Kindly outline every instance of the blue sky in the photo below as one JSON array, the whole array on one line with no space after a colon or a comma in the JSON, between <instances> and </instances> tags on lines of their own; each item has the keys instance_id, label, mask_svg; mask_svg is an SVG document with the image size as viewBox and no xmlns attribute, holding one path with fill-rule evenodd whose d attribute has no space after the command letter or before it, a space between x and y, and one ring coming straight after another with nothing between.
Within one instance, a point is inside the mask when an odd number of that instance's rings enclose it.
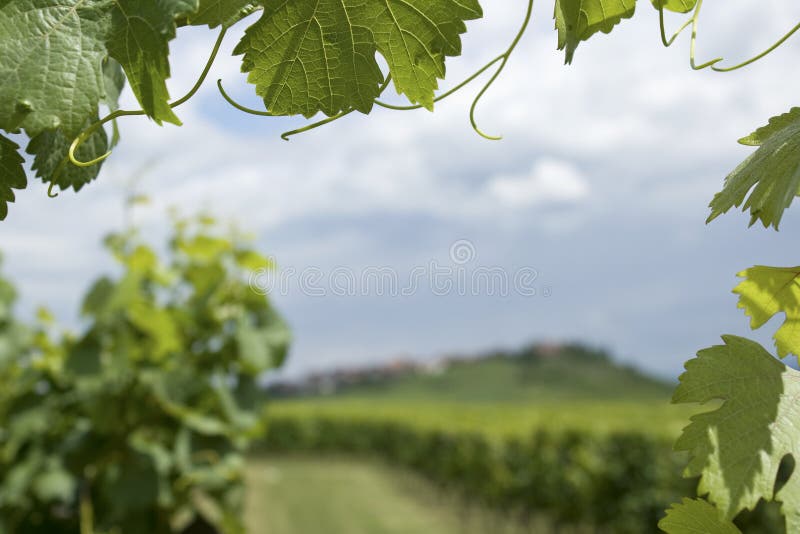
<instances>
[{"instance_id":1,"label":"blue sky","mask_svg":"<svg viewBox=\"0 0 800 534\"><path fill-rule=\"evenodd\" d=\"M737 271L755 264L794 265L799 214L790 208L779 232L747 227L747 216L734 212L705 227L708 202L726 175L750 150L734 141L797 103L796 43L792 41L758 65L729 75L688 69L688 35L666 51L659 42L656 12L642 1L636 18L578 48L573 66L563 67L548 6L537 6L533 25L503 76L482 102L477 116L484 130L505 135L502 142L485 141L470 130L466 112L477 86L440 104L435 113L375 111L370 117L353 116L285 143L278 134L305 121L251 117L229 108L210 83L178 113L186 126L160 128L138 117L122 121L123 142L102 171L100 179L77 195L66 193L51 201L39 182L20 194L0 232L5 270L21 288L20 313L29 317L37 305L47 304L64 323L75 325L79 300L92 278L114 268L99 246L102 235L122 224L122 199L129 179L146 168L136 187L152 197L153 204L136 212L136 220L154 240L163 237L167 205L189 212L207 208L255 233L260 248L276 258L282 269L361 272L370 267L392 268L401 279L430 262L458 268L449 255L454 242L468 240L475 255L463 268L535 269L537 295L438 295L424 286L411 295L309 296L297 288L273 297L293 328L295 340L287 372L413 355L426 358L448 352L472 352L534 340L579 340L607 347L622 360L670 378L678 375L682 362L726 333L749 335L770 345L767 334L751 334L731 292ZM799 19L800 6L773 1L705 6L698 45L699 59L722 56L740 60L768 46ZM486 4L486 18L469 25L462 57L448 63L448 80L457 81L505 48L525 9L524 1ZM211 32L188 28L172 46L174 96L190 87L215 38ZM222 78L234 97L255 107L259 103L230 53L239 36L233 31L209 81Z\"/></svg>"}]
</instances>

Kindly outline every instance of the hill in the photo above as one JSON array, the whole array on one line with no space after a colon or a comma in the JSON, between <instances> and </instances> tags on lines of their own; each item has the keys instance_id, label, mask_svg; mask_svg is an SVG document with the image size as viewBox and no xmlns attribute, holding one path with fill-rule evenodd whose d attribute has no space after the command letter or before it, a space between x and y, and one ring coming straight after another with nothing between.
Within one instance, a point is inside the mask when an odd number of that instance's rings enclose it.
<instances>
[{"instance_id":1,"label":"hill","mask_svg":"<svg viewBox=\"0 0 800 534\"><path fill-rule=\"evenodd\" d=\"M328 396L341 399L362 398L398 401L426 401L495 403L500 402L531 402L579 400L667 400L674 386L646 375L633 368L615 363L606 352L589 348L579 344L549 345L537 344L515 351L499 351L470 358L446 358L425 366L399 366L400 372L378 372L377 367L368 371L338 371L328 376L316 376L313 382L327 387L305 388L306 397Z\"/></svg>"}]
</instances>

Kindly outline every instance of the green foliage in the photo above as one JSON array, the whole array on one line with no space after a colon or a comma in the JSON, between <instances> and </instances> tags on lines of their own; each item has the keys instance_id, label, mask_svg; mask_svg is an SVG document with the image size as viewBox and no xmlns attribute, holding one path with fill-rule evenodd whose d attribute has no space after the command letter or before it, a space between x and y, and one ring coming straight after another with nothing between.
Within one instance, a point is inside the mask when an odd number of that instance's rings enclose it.
<instances>
[{"instance_id":1,"label":"green foliage","mask_svg":"<svg viewBox=\"0 0 800 534\"><path fill-rule=\"evenodd\" d=\"M725 519L718 517L718 512L711 504L701 499L692 499L684 498L681 504L675 504L668 510L666 515L659 523L659 528L670 534L683 534L687 533L708 534L740 534L741 532L733 523Z\"/></svg>"},{"instance_id":2,"label":"green foliage","mask_svg":"<svg viewBox=\"0 0 800 534\"><path fill-rule=\"evenodd\" d=\"M37 327L34 338L13 357L1 360L0 422L0 532L74 532L93 524L96 532L177 532L201 517L224 532L240 532L244 450L260 431L258 381L259 374L282 363L289 338L285 326L265 298L249 289L248 270L239 266L236 255L255 254L240 237L226 238L205 223L179 219L163 260L133 232L108 236L106 246L123 267L120 276L99 278L88 293L82 307L87 326L83 334L54 339L52 326ZM243 343L240 328L260 341L256 355L252 343ZM197 242L226 243L209 250L185 245Z\"/></svg>"},{"instance_id":3,"label":"green foliage","mask_svg":"<svg viewBox=\"0 0 800 534\"><path fill-rule=\"evenodd\" d=\"M193 25L207 25L212 29L219 26L229 27L237 22L257 9L257 3L246 0L200 0L197 11L189 16L188 22Z\"/></svg>"},{"instance_id":4,"label":"green foliage","mask_svg":"<svg viewBox=\"0 0 800 534\"><path fill-rule=\"evenodd\" d=\"M697 0L651 0L656 9L664 9L679 13L686 13L694 9L697 3Z\"/></svg>"},{"instance_id":5,"label":"green foliage","mask_svg":"<svg viewBox=\"0 0 800 534\"><path fill-rule=\"evenodd\" d=\"M420 426L411 419L404 422L387 420L309 416L289 417L267 412L268 428L263 447L265 451L339 455L344 454L377 458L393 466L410 469L450 492L508 515L518 512L544 515L558 526L592 525L597 531L623 533L653 532L660 511L669 502L688 489L690 482L681 478L679 472L680 459L670 453L668 440L633 432L596 435L579 432L537 432L498 441L493 440L482 432L464 432Z\"/></svg>"},{"instance_id":6,"label":"green foliage","mask_svg":"<svg viewBox=\"0 0 800 534\"><path fill-rule=\"evenodd\" d=\"M106 44L109 22L106 12L109 2L70 0L22 0L0 2L0 49L3 60L0 64L0 128L11 132L23 127L30 137L34 137L46 130L61 129L65 136L73 138L83 129L87 121L98 114L98 105L105 93L101 65L107 54Z\"/></svg>"},{"instance_id":7,"label":"green foliage","mask_svg":"<svg viewBox=\"0 0 800 534\"><path fill-rule=\"evenodd\" d=\"M635 0L555 0L555 22L558 33L558 50L565 50L565 63L571 63L576 49L580 42L587 40L598 32L610 33L614 27L624 19L631 18L635 10Z\"/></svg>"},{"instance_id":8,"label":"green foliage","mask_svg":"<svg viewBox=\"0 0 800 534\"><path fill-rule=\"evenodd\" d=\"M27 185L27 181L24 168L23 169L24 160L18 151L20 146L0 134L0 219L4 219L7 215L8 211L8 203L15 201L15 195L12 189L24 189Z\"/></svg>"},{"instance_id":9,"label":"green foliage","mask_svg":"<svg viewBox=\"0 0 800 534\"><path fill-rule=\"evenodd\" d=\"M796 109L786 114L772 119L768 125L757 130L748 137L743 138L742 142L760 146L757 150L743 162L726 178L724 189L715 195L710 205L711 211L709 222L732 208L741 206L744 211L749 210L751 215L750 226L760 219L764 227L772 226L777 230L785 209L789 207L796 195L800 194L800 114Z\"/></svg>"},{"instance_id":10,"label":"green foliage","mask_svg":"<svg viewBox=\"0 0 800 534\"><path fill-rule=\"evenodd\" d=\"M742 509L754 509L760 498L782 502L788 532L796 532L800 527L800 489L797 476L792 476L776 492L776 480L782 460L787 456L798 457L796 425L800 412L796 399L800 392L800 373L786 366L753 341L734 336L722 336L725 344L700 351L696 359L689 361L673 400L680 403L704 403L721 399L722 403L716 410L695 415L675 445L678 450L691 451L691 459L686 472L688 476L701 476L698 493L707 494L726 519L733 519Z\"/></svg>"},{"instance_id":11,"label":"green foliage","mask_svg":"<svg viewBox=\"0 0 800 534\"><path fill-rule=\"evenodd\" d=\"M320 111L330 116L352 109L368 114L380 92L385 77L374 58L379 51L386 61L398 92L407 96L410 102L432 109L439 78L445 75L444 57L461 54L460 34L466 31L464 21L479 18L482 12L476 0L457 1L453 0L367 1L299 0L291 3L267 4L259 21L249 28L234 53L244 54L243 69L270 111L279 115L301 114L309 118Z\"/></svg>"},{"instance_id":12,"label":"green foliage","mask_svg":"<svg viewBox=\"0 0 800 534\"><path fill-rule=\"evenodd\" d=\"M71 188L77 191L97 177L100 170L99 166L85 167L80 167L67 163L67 156L72 139L65 137L61 129L43 131L31 140L27 148L27 153L34 156L32 167L38 177L45 183L53 183L63 190ZM102 156L109 149L109 141L106 132L101 128L94 132L77 150L76 155L82 159L89 160ZM87 121L86 126L91 123Z\"/></svg>"},{"instance_id":13,"label":"green foliage","mask_svg":"<svg viewBox=\"0 0 800 534\"><path fill-rule=\"evenodd\" d=\"M134 93L147 115L159 124L164 121L180 125L180 121L173 112L169 102L169 94L166 87L166 80L170 75L168 42L176 36L176 19L188 16L196 12L199 6L198 0L161 0L157 2L142 0L115 0L107 11L103 11L101 16L109 19L107 23L109 29L105 37L105 44L109 56L117 61L123 68Z\"/></svg>"},{"instance_id":14,"label":"green foliage","mask_svg":"<svg viewBox=\"0 0 800 534\"><path fill-rule=\"evenodd\" d=\"M470 117L474 130L488 139L474 121L475 105L502 71L530 22L532 2L509 49L452 89L436 97L439 81L445 77L445 57L461 55L461 36L466 30L465 22L483 16L477 0L354 1L310 0L277 4L236 0L166 0L154 3L137 0L26 0L0 2L0 128L8 133L27 133L36 176L53 187L79 189L98 175L100 165L120 137L116 119L128 115L147 115L157 123L181 124L173 109L190 99L205 79L227 28L261 8L262 16L249 27L234 53L243 55L242 68L264 101L267 110L248 110L223 94L237 109L261 115L313 115L322 112L329 118L284 135L291 135L326 124L355 111L369 113L376 104L393 109L433 108L435 102L459 90L492 67L496 70L474 101ZM748 191L755 186L744 207L765 224L778 225L782 212L797 192L796 113L791 112L742 141L762 147L728 177L725 189L713 200L711 219L743 202ZM554 12L559 48L565 50L567 64L571 63L577 46L599 32L607 33L635 13L635 0L554 0ZM171 102L165 83L170 74L169 44L176 36L178 27L191 24L223 29L197 84L187 95ZM0 179L0 219L5 217L11 189L26 186L17 176L11 177L5 168L19 165L6 147L0 154L4 172ZM656 9L695 14L683 27L693 26L693 43L701 4L695 0L650 0ZM119 94L127 80L142 110L118 110ZM377 100L392 81L397 92L406 96L412 106L396 106ZM745 63L726 69L716 67L717 60L696 67L691 46L692 67L728 70L749 64L781 44L785 37L774 46ZM105 104L112 113L98 120L99 104ZM109 143L102 126L113 123L113 135ZM385 74L375 59L379 53L389 66Z\"/></svg>"},{"instance_id":15,"label":"green foliage","mask_svg":"<svg viewBox=\"0 0 800 534\"><path fill-rule=\"evenodd\" d=\"M254 371L279 362L285 337L272 310L239 284L227 284L231 270L252 264L252 256L216 240L186 236L180 228L171 249L174 261L163 265L152 250L133 242L131 236L117 236L108 243L126 269L120 280L103 279L91 290L84 307L91 326L81 337L52 343L42 327L18 358L6 360L0 372L12 384L0 402L4 422L0 506L11 520L49 520L52 514L26 510L50 510L55 502L73 513L58 520L74 520L77 494L95 504L100 524L133 521L130 509L99 497L132 488L131 501L143 506L189 506L184 484L175 488L174 473L202 473L188 477L221 502L232 498L220 489L221 464L233 474L236 462L222 453L214 467L192 464L193 437L234 442L247 421L238 408L239 389L252 387ZM78 189L95 178L106 147L119 141L115 118L145 114L156 122L181 123L172 109L190 99L205 78L227 28L260 6L239 0L0 0L0 131L28 136L35 174L53 187ZM263 115L327 113L329 118L296 131L305 131L357 111L368 113L375 104L396 109L429 108L495 66L495 71L471 108L472 126L481 135L473 117L476 103L501 72L529 24L531 4L509 49L452 90L435 97L447 57L460 54L465 23L482 15L477 0L343 1L299 1L267 6L236 49L267 110L249 110L226 98L241 110ZM727 518L763 498L772 498L777 468L796 437L786 396L792 392L789 370L752 342L727 336L725 346L706 350L690 364L675 398L682 401L725 400L719 410L695 418L680 443L696 453L688 472L704 474L702 487ZM709 221L737 206L750 213L751 221L778 228L784 211L800 191L800 113L795 107L740 141L759 148L727 176L723 190L712 199ZM788 270L760 267L750 270L737 290L755 328L782 310L787 319L776 335L779 355L798 352L800 329L795 328L800 296ZM554 0L558 45L570 63L578 45L599 32L607 33L635 12L635 0ZM170 103L165 83L170 74L169 43L185 23L224 28L197 85L184 97ZM698 65L694 55L701 0L650 0L660 12L661 40L668 47L685 28L691 28L690 63L693 69L734 70L750 64L780 46L800 25L755 57L730 67L719 67L720 58ZM23 162L16 142L0 134L0 219L5 217L16 190L26 187ZM791 478L777 493L790 527L800 528L800 494ZM709 506L690 501L670 511L670 518L714 521ZM158 431L153 431L119 399L128 396L157 413ZM692 14L671 40L665 35L663 10ZM391 81L413 105L395 106L375 100ZM126 79L143 109L117 111L119 95ZM156 532L164 519L158 513L135 513L136 528ZM149 430L120 437L111 423L130 419ZM86 435L109 449L88 452ZM383 74L374 59L379 52L390 70ZM102 126L115 121L110 143ZM102 102L113 112L97 121ZM75 470L89 458L95 458L88 471Z\"/></svg>"},{"instance_id":16,"label":"green foliage","mask_svg":"<svg viewBox=\"0 0 800 534\"><path fill-rule=\"evenodd\" d=\"M739 276L746 278L733 291L740 295L739 305L751 319L751 328L756 329L761 327L776 314L784 312L785 320L774 336L779 357L784 357L790 354L800 355L800 267L781 268L775 267L756 266L739 273Z\"/></svg>"}]
</instances>

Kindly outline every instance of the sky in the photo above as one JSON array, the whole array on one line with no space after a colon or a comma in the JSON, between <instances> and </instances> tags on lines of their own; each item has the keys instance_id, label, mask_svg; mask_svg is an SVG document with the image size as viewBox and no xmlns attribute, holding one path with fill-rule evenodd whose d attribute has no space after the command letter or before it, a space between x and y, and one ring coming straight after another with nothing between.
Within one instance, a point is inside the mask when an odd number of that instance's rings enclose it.
<instances>
[{"instance_id":1,"label":"sky","mask_svg":"<svg viewBox=\"0 0 800 534\"><path fill-rule=\"evenodd\" d=\"M487 142L469 127L468 110L478 84L438 104L435 112L376 110L368 116L355 115L283 142L278 134L306 123L302 118L264 118L242 114L225 103L212 83L220 77L234 98L254 108L260 103L231 53L247 22L238 24L229 34L208 82L193 100L177 110L184 127L160 126L139 117L121 121L123 139L95 182L76 194L68 191L51 200L39 181L20 193L0 231L5 273L19 286L19 314L30 318L38 306L47 305L65 325L81 328L76 310L92 279L115 268L99 244L103 235L123 225L123 197L132 187L153 200L133 214L145 237L157 242L165 236L168 206L190 213L206 209L254 233L259 247L281 266L273 278L254 279L254 290L266 290L293 330L294 341L285 373L290 376L313 370L407 357L424 358L516 346L533 341L577 340L609 349L619 360L671 379L697 350L718 343L720 333L746 335L772 346L769 336L782 319L775 319L753 334L732 293L737 272L754 264L795 265L797 208L788 210L779 232L748 226L749 216L734 211L705 226L709 202L727 174L753 150L734 141L794 105L800 74L794 66L799 43L792 40L761 62L735 73L693 72L688 65L688 34L665 50L658 35L657 13L643 0L634 19L579 46L572 65L564 67L548 5L536 5L532 26L502 76L477 108L479 126L504 140ZM698 61L720 56L740 61L767 47L798 21L800 5L774 0L707 4L699 25ZM448 61L448 88L508 47L526 8L524 0L485 3L485 18L468 24L463 56ZM171 48L171 94L180 96L194 83L216 36L204 28L181 29ZM137 107L129 90L122 99L127 107ZM677 28L679 16L667 20Z\"/></svg>"}]
</instances>

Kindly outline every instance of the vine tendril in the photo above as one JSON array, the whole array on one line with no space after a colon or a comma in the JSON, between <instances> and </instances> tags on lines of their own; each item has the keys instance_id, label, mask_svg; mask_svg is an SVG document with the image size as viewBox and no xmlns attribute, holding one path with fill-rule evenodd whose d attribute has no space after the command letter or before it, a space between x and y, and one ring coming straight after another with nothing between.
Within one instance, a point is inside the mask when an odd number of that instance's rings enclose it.
<instances>
[{"instance_id":1,"label":"vine tendril","mask_svg":"<svg viewBox=\"0 0 800 534\"><path fill-rule=\"evenodd\" d=\"M442 94L434 98L433 102L436 103L445 99L458 91L473 81L485 72L492 66L502 59L504 55L499 55L490 61L474 73L454 87ZM401 111L406 111L420 109L424 106L419 104L411 105L395 105L376 99L374 104L387 109Z\"/></svg>"},{"instance_id":2,"label":"vine tendril","mask_svg":"<svg viewBox=\"0 0 800 534\"><path fill-rule=\"evenodd\" d=\"M706 62L701 65L696 65L695 58L695 52L699 17L702 6L703 0L698 0L691 20L692 33L691 31L690 50L690 65L693 70L701 70L712 66L724 59L720 57Z\"/></svg>"},{"instance_id":3,"label":"vine tendril","mask_svg":"<svg viewBox=\"0 0 800 534\"><path fill-rule=\"evenodd\" d=\"M692 18L686 21L672 36L669 40L666 38L666 34L664 16L664 8L661 4L658 9L659 13L659 21L661 38L662 42L665 47L670 47L676 39L688 26L692 24Z\"/></svg>"},{"instance_id":4,"label":"vine tendril","mask_svg":"<svg viewBox=\"0 0 800 534\"><path fill-rule=\"evenodd\" d=\"M332 116L310 124L303 127L285 132L281 134L281 138L286 141L289 141L291 136L298 135L325 125L335 121L344 117L355 111L352 107L351 109L344 111Z\"/></svg>"},{"instance_id":5,"label":"vine tendril","mask_svg":"<svg viewBox=\"0 0 800 534\"><path fill-rule=\"evenodd\" d=\"M109 122L124 116L137 116L146 115L145 110L117 110L92 124L82 132L72 142L66 159L74 165L80 167L90 167L100 163L111 155L111 150L103 155L87 162L79 161L75 155L80 146L100 128ZM208 60L200 76L192 88L181 98L169 104L171 109L177 108L192 98L204 83L217 56L228 29L223 27L218 36ZM54 175L53 181L55 181L63 168L61 166Z\"/></svg>"},{"instance_id":6,"label":"vine tendril","mask_svg":"<svg viewBox=\"0 0 800 534\"><path fill-rule=\"evenodd\" d=\"M509 59L524 35L531 21L533 8L534 0L528 0L527 10L523 23L509 47L501 54L494 58L457 85L433 99L434 103L442 101L465 87L499 62L499 67L482 88L474 99L470 109L470 123L477 134L489 140L498 140L502 137L488 135L480 129L475 118L477 106L481 99L502 73ZM285 132L280 137L289 141L289 137L306 132L325 125L342 118L356 111L351 108L301 128ZM217 84L222 97L231 105L241 111L252 115L272 117L276 115L266 110L258 110L247 107L233 100L223 87L220 79ZM408 111L423 108L421 104L405 105L396 105L381 101L380 97L390 83L391 75L389 75L379 90L379 96L373 102L377 106L396 111Z\"/></svg>"},{"instance_id":7,"label":"vine tendril","mask_svg":"<svg viewBox=\"0 0 800 534\"><path fill-rule=\"evenodd\" d=\"M291 136L307 132L342 118L347 115L348 115L356 110L352 107L351 109L343 111L331 117L326 118L301 128L285 132L280 137L286 141L289 141ZM392 79L391 73L385 79L379 90L379 96L383 93L390 84Z\"/></svg>"},{"instance_id":8,"label":"vine tendril","mask_svg":"<svg viewBox=\"0 0 800 534\"><path fill-rule=\"evenodd\" d=\"M237 102L227 93L223 87L221 79L217 79L217 86L222 97L232 106L242 112L252 115L259 116L274 117L279 115L277 115L267 110L258 110L247 107Z\"/></svg>"},{"instance_id":9,"label":"vine tendril","mask_svg":"<svg viewBox=\"0 0 800 534\"><path fill-rule=\"evenodd\" d=\"M531 20L534 0L529 0L526 14L520 29L509 47L504 54L501 55L502 59L498 68L476 96L470 108L470 123L477 134L489 140L500 140L503 136L490 136L483 132L478 126L475 117L475 111L480 100L491 87L503 71L509 59L524 35Z\"/></svg>"},{"instance_id":10,"label":"vine tendril","mask_svg":"<svg viewBox=\"0 0 800 534\"><path fill-rule=\"evenodd\" d=\"M477 106L481 99L494 83L503 71L510 57L524 35L531 20L534 0L529 0L525 17L523 23L512 42L505 52L497 56L467 78L457 85L434 99L434 103L441 101L455 93L476 79L498 62L501 64L474 99L470 109L470 122L472 127L478 135L490 140L499 140L503 137L488 135L480 129L475 118ZM398 106L375 100L377 105L389 109L403 111L421 109L421 105Z\"/></svg>"},{"instance_id":11,"label":"vine tendril","mask_svg":"<svg viewBox=\"0 0 800 534\"><path fill-rule=\"evenodd\" d=\"M762 52L751 58L736 65L729 67L722 67L712 66L712 70L719 72L729 72L740 69L757 61L764 57L779 47L800 29L800 23L799 23L772 45Z\"/></svg>"},{"instance_id":12,"label":"vine tendril","mask_svg":"<svg viewBox=\"0 0 800 534\"><path fill-rule=\"evenodd\" d=\"M664 18L664 9L663 5L659 6L659 22L661 38L663 45L667 47L671 46L677 37L688 27L692 27L690 46L690 64L692 69L697 70L701 70L709 67L716 72L731 72L747 66L761 59L779 47L800 29L800 23L797 24L773 44L762 52L742 62L729 67L716 66L719 62L723 61L723 58L716 58L700 65L696 65L695 60L695 54L699 16L702 6L703 0L697 0L694 11L691 17L674 33L670 39L666 39L666 34Z\"/></svg>"}]
</instances>

